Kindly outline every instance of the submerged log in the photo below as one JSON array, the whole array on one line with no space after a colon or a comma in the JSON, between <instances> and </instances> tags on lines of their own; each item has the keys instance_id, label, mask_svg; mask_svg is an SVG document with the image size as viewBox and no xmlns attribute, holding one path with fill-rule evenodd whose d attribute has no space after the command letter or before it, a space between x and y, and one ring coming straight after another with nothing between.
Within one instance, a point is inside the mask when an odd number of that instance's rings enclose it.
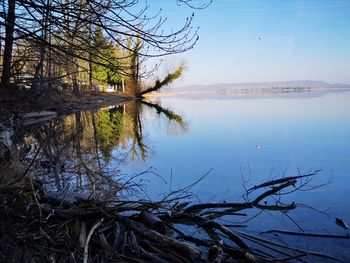
<instances>
[{"instance_id":1,"label":"submerged log","mask_svg":"<svg viewBox=\"0 0 350 263\"><path fill-rule=\"evenodd\" d=\"M161 219L160 220L157 216L146 210L144 210L139 214L138 218L145 226L158 232L162 234L165 234L166 228L165 230L165 226Z\"/></svg>"},{"instance_id":2,"label":"submerged log","mask_svg":"<svg viewBox=\"0 0 350 263\"><path fill-rule=\"evenodd\" d=\"M203 261L200 251L192 245L176 240L170 237L164 236L153 230L147 228L143 225L135 221L119 216L117 216L118 221L123 222L126 226L134 231L138 235L146 239L151 241L160 246L164 248L171 248L181 253L184 257L188 258L192 262L199 262Z\"/></svg>"},{"instance_id":3,"label":"submerged log","mask_svg":"<svg viewBox=\"0 0 350 263\"><path fill-rule=\"evenodd\" d=\"M21 116L22 122L22 126L27 126L35 124L42 122L48 121L56 117L57 116L57 112L51 111L43 111L39 112L33 112L24 114Z\"/></svg>"},{"instance_id":4,"label":"submerged log","mask_svg":"<svg viewBox=\"0 0 350 263\"><path fill-rule=\"evenodd\" d=\"M53 117L57 116L57 112L51 111L41 111L39 112L34 112L26 113L22 115L21 114L21 118L25 119L32 118L38 118L49 117L49 116Z\"/></svg>"}]
</instances>

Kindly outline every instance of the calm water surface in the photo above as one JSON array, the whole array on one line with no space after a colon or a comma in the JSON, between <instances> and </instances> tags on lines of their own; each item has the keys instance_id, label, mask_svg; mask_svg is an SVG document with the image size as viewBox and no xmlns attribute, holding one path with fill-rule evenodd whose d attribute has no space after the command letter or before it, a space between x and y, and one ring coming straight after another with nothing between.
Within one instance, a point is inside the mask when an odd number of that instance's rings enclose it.
<instances>
[{"instance_id":1,"label":"calm water surface","mask_svg":"<svg viewBox=\"0 0 350 263\"><path fill-rule=\"evenodd\" d=\"M294 176L299 170L305 173L319 169L324 170L312 181L313 186L331 180L327 186L305 193L298 193L297 196L308 196L308 203L336 205L347 204L350 198L347 194L350 189L350 92L346 93L310 94L291 94L282 96L274 95L261 97L229 98L182 98L166 97L158 100L161 105L181 115L187 127L182 129L165 119L159 120L154 110L149 108L144 109L143 122L143 132L149 148L144 161L137 159L122 165L124 173L142 171L150 167L155 167L158 173L168 180L172 177L172 185L163 185L160 180L158 185L153 185L149 190L154 197L166 187L178 187L188 184L212 168L210 175L193 189L202 201L216 199L229 199L238 197L242 191L242 177L250 185L285 174Z\"/></svg>"},{"instance_id":2,"label":"calm water surface","mask_svg":"<svg viewBox=\"0 0 350 263\"><path fill-rule=\"evenodd\" d=\"M83 192L85 188L94 188L99 185L103 192L114 179L123 178L124 182L132 175L144 172L151 167L154 173L147 173L136 178L144 185L143 192L138 192L138 197L159 200L167 193L189 185L208 172L207 176L190 190L194 195L193 202L232 201L241 201L244 188L278 177L295 175L323 169L303 191L298 191L284 197L287 203L294 201L303 205L288 214L264 212L246 223L249 231L254 233L270 229L303 230L344 235L348 233L334 223L336 217L350 223L350 92L316 93L306 93L246 95L227 96L173 97L154 98L144 103L130 102L126 104L90 112L81 112L50 123L43 129L30 132L25 136L25 141L38 142L44 146L43 158L51 157L53 163L61 162L61 171L49 172L53 177L45 177L53 192L69 188L77 192ZM329 252L329 239L315 241L311 238L288 238L288 240L305 248ZM333 240L334 253L350 260L349 252L350 240ZM116 172L114 177L104 181L105 184L96 184L96 169L102 174ZM280 241L288 237L265 235ZM250 211L248 215L253 216L258 211ZM232 221L241 222L245 220L239 218Z\"/></svg>"},{"instance_id":3,"label":"calm water surface","mask_svg":"<svg viewBox=\"0 0 350 263\"><path fill-rule=\"evenodd\" d=\"M122 167L128 172L142 171L148 167L155 167L158 173L167 180L167 184L154 177L148 189L151 196L156 197L162 192L176 189L182 186L190 184L197 178L211 169L210 175L191 189L198 197L200 201L223 201L242 200L241 196L244 191L242 184L249 186L277 177L294 175L321 169L321 173L310 182L308 191L300 191L287 196L285 200L295 201L300 204L304 204L311 208L300 208L288 214L291 219L279 213L264 213L248 223L249 231L272 229L287 229L298 231L300 226L305 231L312 231L326 233L349 234L334 223L335 217L342 218L346 223L350 221L350 93L309 94L299 94L260 96L200 98L170 97L158 99L161 105L170 108L181 115L187 124L187 130L173 132L154 118L154 112L146 110L144 117L144 131L152 151L148 155L145 161L136 161ZM307 248L327 252L331 248L335 254L350 260L350 241L332 240L333 249L329 244L330 240L322 240L296 238L289 241ZM324 186L313 189L311 188L324 184ZM273 237L280 241L280 237Z\"/></svg>"}]
</instances>

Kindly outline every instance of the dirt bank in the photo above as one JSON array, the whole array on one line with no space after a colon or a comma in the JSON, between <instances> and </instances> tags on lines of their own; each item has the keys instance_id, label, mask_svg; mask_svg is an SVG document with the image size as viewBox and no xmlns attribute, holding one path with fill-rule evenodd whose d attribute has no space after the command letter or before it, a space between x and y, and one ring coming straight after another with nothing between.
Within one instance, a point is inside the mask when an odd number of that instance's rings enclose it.
<instances>
[{"instance_id":1,"label":"dirt bank","mask_svg":"<svg viewBox=\"0 0 350 263\"><path fill-rule=\"evenodd\" d=\"M76 111L117 103L134 99L132 96L128 96L121 93L100 93L86 92L76 96L70 91L47 91L40 93L35 93L29 90L3 89L0 92L0 122L4 122L17 115L30 112L47 110L56 112L59 114L68 114Z\"/></svg>"}]
</instances>

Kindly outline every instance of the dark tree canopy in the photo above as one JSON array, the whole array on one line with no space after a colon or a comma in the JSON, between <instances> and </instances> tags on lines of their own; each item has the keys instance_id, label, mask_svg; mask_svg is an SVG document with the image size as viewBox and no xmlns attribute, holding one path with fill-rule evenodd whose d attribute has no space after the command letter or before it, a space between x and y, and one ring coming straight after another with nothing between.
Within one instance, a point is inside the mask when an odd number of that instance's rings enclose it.
<instances>
[{"instance_id":1,"label":"dark tree canopy","mask_svg":"<svg viewBox=\"0 0 350 263\"><path fill-rule=\"evenodd\" d=\"M53 80L68 80L78 94L80 84L88 80L90 88L93 84L94 78L93 70L98 66L104 67L122 76L134 78L135 60L140 63L147 58L154 57L160 57L184 52L192 48L198 40L198 29L192 26L194 14L184 19L184 23L176 29L167 28L166 20L161 11L154 13L146 1L130 0L2 0L0 6L0 50L2 71L1 85L6 86L22 75L33 76L33 88L37 89L52 85ZM202 2L197 5L193 5L191 0L176 0L178 5L182 4L191 8L205 8L210 2ZM108 53L95 38L98 32L110 49ZM137 74L141 74L138 69Z\"/></svg>"}]
</instances>

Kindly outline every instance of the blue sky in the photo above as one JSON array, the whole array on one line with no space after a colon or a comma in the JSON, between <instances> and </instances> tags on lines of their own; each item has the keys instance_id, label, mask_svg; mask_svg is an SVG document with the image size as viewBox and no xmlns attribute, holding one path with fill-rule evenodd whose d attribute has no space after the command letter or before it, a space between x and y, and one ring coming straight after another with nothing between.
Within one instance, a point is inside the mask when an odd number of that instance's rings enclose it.
<instances>
[{"instance_id":1,"label":"blue sky","mask_svg":"<svg viewBox=\"0 0 350 263\"><path fill-rule=\"evenodd\" d=\"M274 81L289 80L321 80L332 82L350 83L350 0L215 0L206 10L195 10L194 26L200 26L200 40L192 51L177 56L186 60L187 64L187 70L182 80L178 85L238 82ZM178 7L175 0L149 2L152 7L156 9L162 7L164 16L168 17L167 27L178 28L184 22L182 21L194 11L183 5Z\"/></svg>"}]
</instances>

